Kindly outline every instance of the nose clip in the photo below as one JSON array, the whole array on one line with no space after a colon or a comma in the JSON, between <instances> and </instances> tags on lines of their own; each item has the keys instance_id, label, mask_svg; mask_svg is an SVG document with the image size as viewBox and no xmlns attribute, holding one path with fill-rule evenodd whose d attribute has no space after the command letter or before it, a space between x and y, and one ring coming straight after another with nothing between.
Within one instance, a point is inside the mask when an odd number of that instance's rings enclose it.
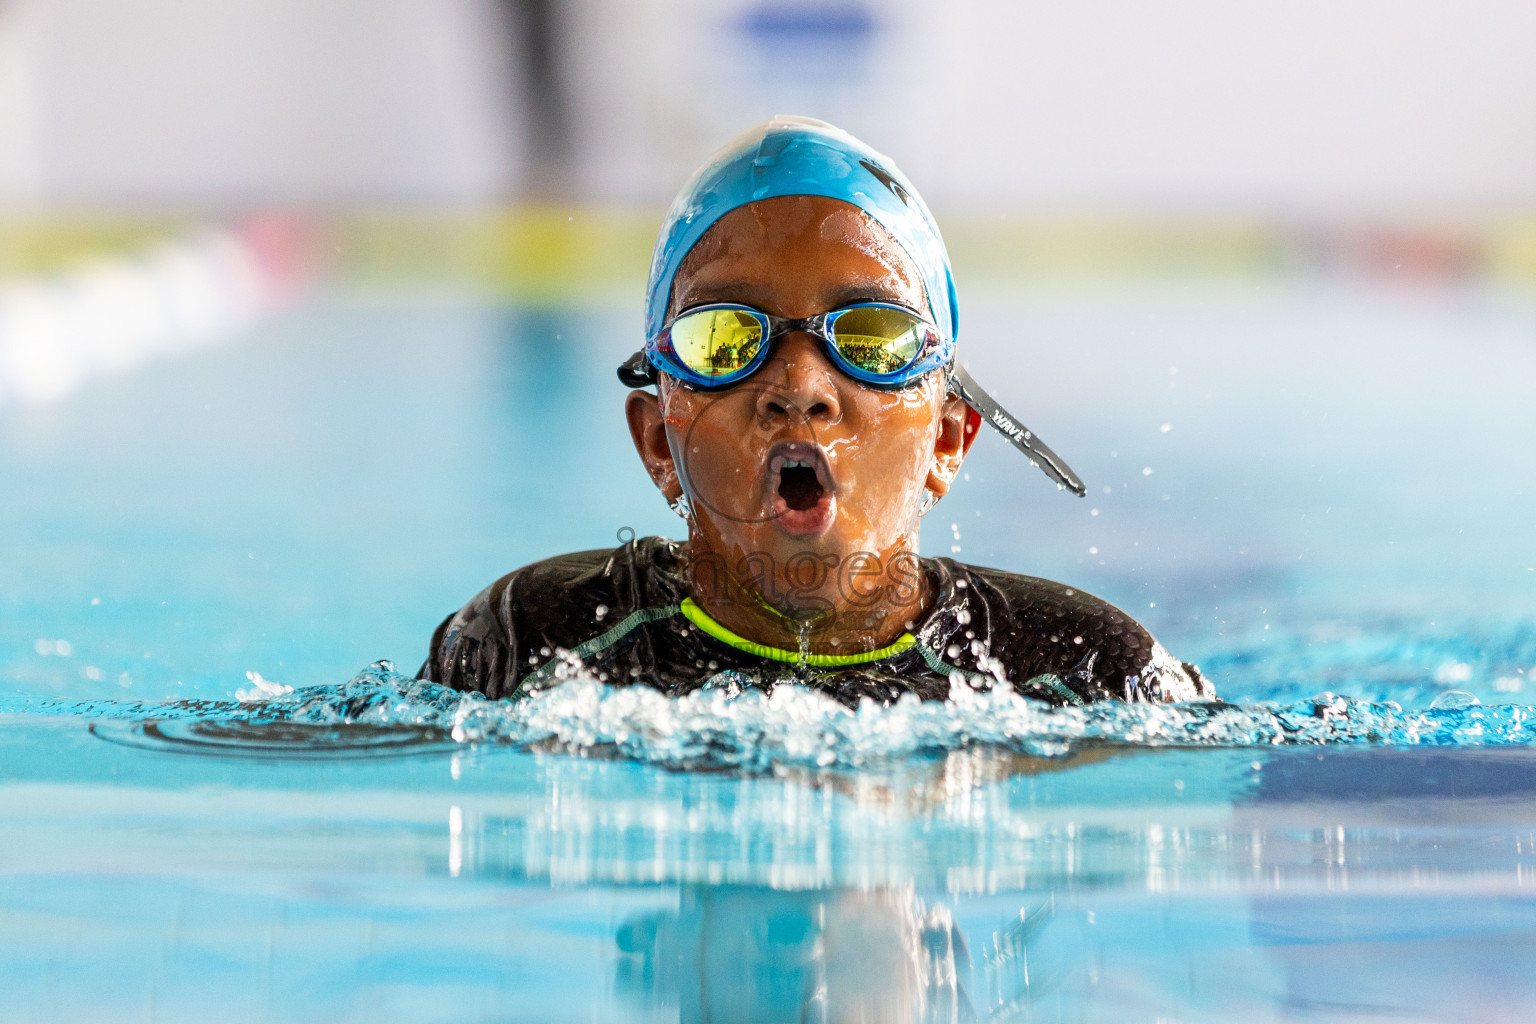
<instances>
[{"instance_id":1,"label":"nose clip","mask_svg":"<svg viewBox=\"0 0 1536 1024\"><path fill-rule=\"evenodd\" d=\"M947 373L950 390L958 396L1057 484L1080 497L1085 496L1087 487L1074 471L1033 433L1008 412L980 386L964 367L955 361L948 369Z\"/></svg>"}]
</instances>

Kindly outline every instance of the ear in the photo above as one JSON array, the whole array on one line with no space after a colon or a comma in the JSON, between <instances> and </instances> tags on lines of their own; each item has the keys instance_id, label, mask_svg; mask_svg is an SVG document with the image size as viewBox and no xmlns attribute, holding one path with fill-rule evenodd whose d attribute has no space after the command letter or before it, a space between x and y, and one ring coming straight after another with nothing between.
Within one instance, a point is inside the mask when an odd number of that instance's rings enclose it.
<instances>
[{"instance_id":1,"label":"ear","mask_svg":"<svg viewBox=\"0 0 1536 1024\"><path fill-rule=\"evenodd\" d=\"M924 486L940 498L946 494L978 435L981 425L981 416L958 396L948 395L941 410L938 429L934 444L934 458Z\"/></svg>"},{"instance_id":2,"label":"ear","mask_svg":"<svg viewBox=\"0 0 1536 1024\"><path fill-rule=\"evenodd\" d=\"M625 412L633 443L646 470L668 503L675 502L682 494L677 468L668 443L665 419L657 396L646 391L632 391L627 398Z\"/></svg>"}]
</instances>

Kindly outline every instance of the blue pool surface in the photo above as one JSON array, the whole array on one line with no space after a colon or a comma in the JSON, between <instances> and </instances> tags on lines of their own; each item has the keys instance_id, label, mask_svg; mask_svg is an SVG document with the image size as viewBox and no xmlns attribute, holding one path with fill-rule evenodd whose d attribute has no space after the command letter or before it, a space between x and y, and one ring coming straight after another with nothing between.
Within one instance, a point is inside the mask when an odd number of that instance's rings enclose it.
<instances>
[{"instance_id":1,"label":"blue pool surface","mask_svg":"<svg viewBox=\"0 0 1536 1024\"><path fill-rule=\"evenodd\" d=\"M1299 279L1258 283L1071 286L968 294L963 346L972 369L1089 481L1086 500L1060 495L994 437L981 440L959 487L926 519L925 551L1073 582L1135 613L1176 656L1199 663L1234 709L1044 709L1004 698L844 714L806 693L669 702L576 679L529 705L497 706L409 683L434 625L495 576L548 553L612 545L619 530L679 534L629 448L613 366L634 348L639 313L625 302L514 308L464 297L324 294L223 347L100 379L56 404L0 411L0 1021L294 1021L1527 1021L1536 1015L1536 546L1536 299L1481 288L1417 290Z\"/></svg>"}]
</instances>

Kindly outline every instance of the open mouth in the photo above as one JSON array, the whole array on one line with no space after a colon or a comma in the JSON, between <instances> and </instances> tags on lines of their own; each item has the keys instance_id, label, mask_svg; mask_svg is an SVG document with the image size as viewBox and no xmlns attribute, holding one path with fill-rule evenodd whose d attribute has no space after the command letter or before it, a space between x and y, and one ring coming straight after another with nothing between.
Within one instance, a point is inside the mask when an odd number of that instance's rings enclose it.
<instances>
[{"instance_id":1,"label":"open mouth","mask_svg":"<svg viewBox=\"0 0 1536 1024\"><path fill-rule=\"evenodd\" d=\"M781 469L778 493L791 510L804 511L812 508L819 502L824 490L816 476L815 469L811 466L788 460Z\"/></svg>"},{"instance_id":2,"label":"open mouth","mask_svg":"<svg viewBox=\"0 0 1536 1024\"><path fill-rule=\"evenodd\" d=\"M768 461L770 494L773 515L779 526L794 535L809 535L821 533L831 524L834 510L834 488L828 463L819 446L804 442L789 442L773 446Z\"/></svg>"}]
</instances>

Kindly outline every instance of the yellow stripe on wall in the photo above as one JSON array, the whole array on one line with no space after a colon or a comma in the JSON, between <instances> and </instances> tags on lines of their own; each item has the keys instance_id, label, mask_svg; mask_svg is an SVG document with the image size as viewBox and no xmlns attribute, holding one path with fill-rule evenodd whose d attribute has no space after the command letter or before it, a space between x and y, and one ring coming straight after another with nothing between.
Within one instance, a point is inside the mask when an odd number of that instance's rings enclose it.
<instances>
[{"instance_id":1,"label":"yellow stripe on wall","mask_svg":"<svg viewBox=\"0 0 1536 1024\"><path fill-rule=\"evenodd\" d=\"M73 268L95 257L115 255L136 251L156 241L174 236L206 219L182 215L146 216L67 212L43 214L0 214L0 280L52 274Z\"/></svg>"},{"instance_id":2,"label":"yellow stripe on wall","mask_svg":"<svg viewBox=\"0 0 1536 1024\"><path fill-rule=\"evenodd\" d=\"M1356 272L1421 279L1482 279L1536 288L1536 213L1427 225L1303 228L1235 218L1034 217L959 213L942 218L961 288L1040 280L1270 278L1292 274ZM497 299L559 303L596 295L627 294L640 301L661 209L527 205L465 210L356 210L314 214L317 264L328 267L338 283L370 288L461 287ZM0 216L0 280L57 273L96 256L129 253L217 218L203 216L65 213Z\"/></svg>"},{"instance_id":3,"label":"yellow stripe on wall","mask_svg":"<svg viewBox=\"0 0 1536 1024\"><path fill-rule=\"evenodd\" d=\"M347 214L340 218L340 270L349 283L370 286L434 284L467 287L510 298L538 301L562 301L597 292L633 291L637 302L646 277L660 211L540 207L454 212L423 212L376 211Z\"/></svg>"}]
</instances>

